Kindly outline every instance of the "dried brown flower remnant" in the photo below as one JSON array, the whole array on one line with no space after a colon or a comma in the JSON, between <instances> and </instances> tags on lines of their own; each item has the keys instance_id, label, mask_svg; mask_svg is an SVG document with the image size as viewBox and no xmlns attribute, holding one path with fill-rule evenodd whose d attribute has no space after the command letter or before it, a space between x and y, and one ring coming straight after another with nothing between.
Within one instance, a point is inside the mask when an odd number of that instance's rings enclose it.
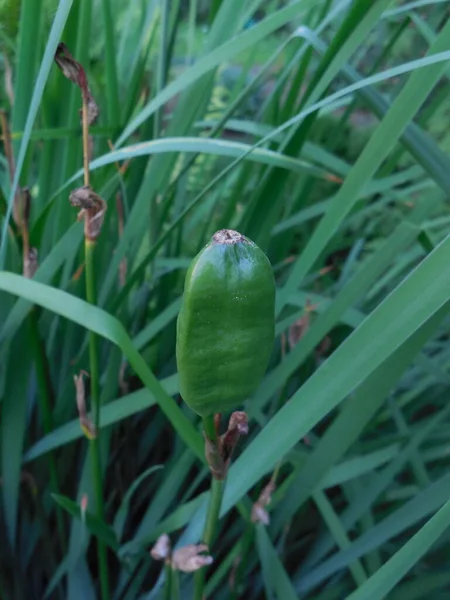
<instances>
[{"instance_id":1,"label":"dried brown flower remnant","mask_svg":"<svg viewBox=\"0 0 450 600\"><path fill-rule=\"evenodd\" d=\"M83 100L86 104L87 108L88 120L89 125L92 125L96 120L99 114L99 108L95 101L89 88L86 74L84 69L81 64L76 61L69 51L67 47L64 43L59 43L55 55L55 61L63 73L65 77L77 85L81 89Z\"/></svg>"},{"instance_id":2,"label":"dried brown flower remnant","mask_svg":"<svg viewBox=\"0 0 450 600\"><path fill-rule=\"evenodd\" d=\"M80 504L81 511L84 515L87 511L88 505L88 495L85 493L81 496Z\"/></svg>"},{"instance_id":3,"label":"dried brown flower remnant","mask_svg":"<svg viewBox=\"0 0 450 600\"><path fill-rule=\"evenodd\" d=\"M225 433L221 438L222 452L224 460L229 460L238 442L241 435L248 435L248 418L245 412L237 411L231 414L227 431Z\"/></svg>"},{"instance_id":4,"label":"dried brown flower remnant","mask_svg":"<svg viewBox=\"0 0 450 600\"><path fill-rule=\"evenodd\" d=\"M169 536L165 533L160 536L151 550L150 553L153 559L158 560L165 560L170 559L171 553L171 545Z\"/></svg>"},{"instance_id":5,"label":"dried brown flower remnant","mask_svg":"<svg viewBox=\"0 0 450 600\"><path fill-rule=\"evenodd\" d=\"M289 333L288 337L289 341L289 345L291 349L295 347L298 343L306 334L309 329L311 321L311 313L317 308L317 304L312 305L308 299L305 306L305 311L303 315L289 328Z\"/></svg>"},{"instance_id":6,"label":"dried brown flower remnant","mask_svg":"<svg viewBox=\"0 0 450 600\"><path fill-rule=\"evenodd\" d=\"M33 278L34 274L35 274L38 267L38 252L36 248L33 247L29 249L27 254L24 253L23 262L23 275L27 278Z\"/></svg>"},{"instance_id":7,"label":"dried brown flower remnant","mask_svg":"<svg viewBox=\"0 0 450 600\"><path fill-rule=\"evenodd\" d=\"M65 43L59 43L55 55L55 61L59 67L62 71L65 77L80 87L79 76L80 78L80 72L82 69L81 65L76 61L70 53Z\"/></svg>"},{"instance_id":8,"label":"dried brown flower remnant","mask_svg":"<svg viewBox=\"0 0 450 600\"><path fill-rule=\"evenodd\" d=\"M81 371L79 375L74 375L74 380L76 391L76 399L79 416L80 427L88 439L93 439L96 437L97 433L95 426L89 418L87 414L86 403L85 399L84 376L89 376L86 371Z\"/></svg>"},{"instance_id":9,"label":"dried brown flower remnant","mask_svg":"<svg viewBox=\"0 0 450 600\"><path fill-rule=\"evenodd\" d=\"M7 160L9 173L10 183L12 184L14 178L15 172L15 162L14 155L12 147L11 134L7 117L5 110L0 109L0 119L2 132L2 136L4 148L4 153Z\"/></svg>"},{"instance_id":10,"label":"dried brown flower remnant","mask_svg":"<svg viewBox=\"0 0 450 600\"><path fill-rule=\"evenodd\" d=\"M212 556L203 553L208 551L208 546L204 544L194 545L196 544L183 547L174 552L172 558L172 568L186 573L190 573L196 571L204 566L212 564L213 560Z\"/></svg>"},{"instance_id":11,"label":"dried brown flower remnant","mask_svg":"<svg viewBox=\"0 0 450 600\"><path fill-rule=\"evenodd\" d=\"M220 449L219 444L209 439L207 435L204 432L205 448L205 456L212 475L216 479L221 480L225 479L227 471L227 465L222 456Z\"/></svg>"},{"instance_id":12,"label":"dried brown flower remnant","mask_svg":"<svg viewBox=\"0 0 450 600\"><path fill-rule=\"evenodd\" d=\"M106 202L88 186L83 186L72 191L69 197L69 200L72 206L82 208L78 214L78 221L84 217L84 223L85 237L90 240L96 240L100 234L107 206Z\"/></svg>"},{"instance_id":13,"label":"dried brown flower remnant","mask_svg":"<svg viewBox=\"0 0 450 600\"><path fill-rule=\"evenodd\" d=\"M90 91L88 89L88 94L86 98L87 112L88 122L90 126L95 123L98 117L99 113L99 109Z\"/></svg>"},{"instance_id":14,"label":"dried brown flower remnant","mask_svg":"<svg viewBox=\"0 0 450 600\"><path fill-rule=\"evenodd\" d=\"M227 474L232 454L239 440L240 436L248 434L248 419L246 413L241 411L234 411L230 417L227 431L221 436L217 435L217 442L210 440L204 433L205 443L205 454L212 476L219 480L225 479ZM215 422L216 432L218 430L220 419L220 415L215 415Z\"/></svg>"},{"instance_id":15,"label":"dried brown flower remnant","mask_svg":"<svg viewBox=\"0 0 450 600\"><path fill-rule=\"evenodd\" d=\"M265 525L268 525L270 521L269 515L266 508L270 503L272 494L276 488L275 482L271 479L267 485L263 489L257 502L253 504L251 515L251 520L256 523L261 523Z\"/></svg>"},{"instance_id":16,"label":"dried brown flower remnant","mask_svg":"<svg viewBox=\"0 0 450 600\"><path fill-rule=\"evenodd\" d=\"M153 559L158 560L165 561L166 564L170 565L172 569L181 571L186 573L190 573L196 571L204 566L209 565L213 562L212 556L204 553L208 551L208 546L204 544L194 544L186 546L176 550L172 554L172 550L169 536L165 533L160 536L150 552Z\"/></svg>"}]
</instances>

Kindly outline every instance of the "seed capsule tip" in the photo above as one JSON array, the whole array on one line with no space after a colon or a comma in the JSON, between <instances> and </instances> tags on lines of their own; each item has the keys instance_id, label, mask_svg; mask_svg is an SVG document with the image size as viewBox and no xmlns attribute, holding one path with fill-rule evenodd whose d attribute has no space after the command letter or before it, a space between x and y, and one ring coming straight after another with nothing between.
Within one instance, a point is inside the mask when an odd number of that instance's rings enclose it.
<instances>
[{"instance_id":1,"label":"seed capsule tip","mask_svg":"<svg viewBox=\"0 0 450 600\"><path fill-rule=\"evenodd\" d=\"M229 244L248 243L247 238L238 232L230 229L223 229L218 231L213 235L212 239L214 243L219 244Z\"/></svg>"}]
</instances>

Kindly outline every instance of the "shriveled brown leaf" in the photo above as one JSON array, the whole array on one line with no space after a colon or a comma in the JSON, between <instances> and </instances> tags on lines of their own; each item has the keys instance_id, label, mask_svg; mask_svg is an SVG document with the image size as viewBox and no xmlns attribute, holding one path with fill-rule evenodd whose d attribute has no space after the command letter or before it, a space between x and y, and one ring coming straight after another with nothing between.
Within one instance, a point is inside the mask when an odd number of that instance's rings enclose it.
<instances>
[{"instance_id":1,"label":"shriveled brown leaf","mask_svg":"<svg viewBox=\"0 0 450 600\"><path fill-rule=\"evenodd\" d=\"M77 62L71 54L65 44L61 42L58 44L55 55L55 61L65 77L80 87L82 87L82 83L80 80L80 73L84 70L80 63Z\"/></svg>"}]
</instances>

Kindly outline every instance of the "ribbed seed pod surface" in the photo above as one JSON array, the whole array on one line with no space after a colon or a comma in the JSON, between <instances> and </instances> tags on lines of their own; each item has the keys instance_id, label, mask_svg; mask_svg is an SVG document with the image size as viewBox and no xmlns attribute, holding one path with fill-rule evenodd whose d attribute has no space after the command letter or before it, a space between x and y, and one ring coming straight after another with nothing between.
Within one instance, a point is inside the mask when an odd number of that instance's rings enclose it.
<instances>
[{"instance_id":1,"label":"ribbed seed pod surface","mask_svg":"<svg viewBox=\"0 0 450 600\"><path fill-rule=\"evenodd\" d=\"M238 407L257 387L267 367L273 347L275 291L273 272L269 260L261 249L249 239L235 231L222 230L215 233L210 242L193 260L186 275L183 302L177 322L177 362L181 395L192 410L204 417L219 412L226 412Z\"/></svg>"}]
</instances>

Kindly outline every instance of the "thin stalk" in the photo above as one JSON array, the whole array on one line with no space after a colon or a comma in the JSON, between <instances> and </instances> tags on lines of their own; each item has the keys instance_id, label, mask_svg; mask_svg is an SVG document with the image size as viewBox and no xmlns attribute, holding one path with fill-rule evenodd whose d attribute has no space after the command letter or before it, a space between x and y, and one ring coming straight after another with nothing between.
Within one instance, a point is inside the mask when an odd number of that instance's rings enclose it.
<instances>
[{"instance_id":1,"label":"thin stalk","mask_svg":"<svg viewBox=\"0 0 450 600\"><path fill-rule=\"evenodd\" d=\"M207 546L210 551L214 539L219 518L220 510L224 489L224 481L212 477L211 483L210 498L203 536L203 541ZM194 600L202 600L204 596L205 576L205 569L201 568L195 573L194 582ZM217 436L214 421L214 416L203 418L203 422L204 432L211 441L215 443L217 440Z\"/></svg>"},{"instance_id":2,"label":"thin stalk","mask_svg":"<svg viewBox=\"0 0 450 600\"><path fill-rule=\"evenodd\" d=\"M209 416L211 417L206 417L202 420L204 431L207 436L212 442L216 443L217 439L217 434L214 421L214 416Z\"/></svg>"},{"instance_id":3,"label":"thin stalk","mask_svg":"<svg viewBox=\"0 0 450 600\"><path fill-rule=\"evenodd\" d=\"M179 572L176 570L172 570L172 593L171 600L180 600L181 598L180 591L179 576Z\"/></svg>"},{"instance_id":4,"label":"thin stalk","mask_svg":"<svg viewBox=\"0 0 450 600\"><path fill-rule=\"evenodd\" d=\"M96 516L103 521L105 512L104 508L101 461L99 441L100 425L99 419L100 413L99 380L98 345L97 335L91 331L89 333L89 351L91 394L91 399L93 410L95 431L98 433L90 442L90 449L96 508ZM95 277L94 256L95 242L85 238L85 263L86 285L86 300L92 304L96 305ZM103 541L97 538L97 544L102 600L109 600L110 596L109 587L106 547Z\"/></svg>"},{"instance_id":5,"label":"thin stalk","mask_svg":"<svg viewBox=\"0 0 450 600\"><path fill-rule=\"evenodd\" d=\"M89 126L87 108L87 104L83 96L82 117L82 127L83 149L83 159L84 181L85 187L90 185L89 158Z\"/></svg>"},{"instance_id":6,"label":"thin stalk","mask_svg":"<svg viewBox=\"0 0 450 600\"><path fill-rule=\"evenodd\" d=\"M172 578L173 570L169 561L165 566L165 583L163 597L164 600L171 600L172 596Z\"/></svg>"},{"instance_id":7,"label":"thin stalk","mask_svg":"<svg viewBox=\"0 0 450 600\"><path fill-rule=\"evenodd\" d=\"M224 481L212 478L211 485L211 496L206 520L203 538L204 543L208 545L208 549L214 540L216 530L220 511L224 487Z\"/></svg>"},{"instance_id":8,"label":"thin stalk","mask_svg":"<svg viewBox=\"0 0 450 600\"><path fill-rule=\"evenodd\" d=\"M90 440L90 451L96 508L96 516L103 521L105 512L104 507L101 460L99 443L100 425L99 363L98 352L98 340L95 332L89 331L89 360L90 366L91 400L93 411L96 436ZM85 271L86 301L96 306L97 300L96 295L94 253L96 241L85 237ZM103 541L97 538L97 546L102 600L109 600L110 596L106 547ZM83 94L82 119L84 182L85 186L90 186L89 161L89 129L86 99ZM85 218L89 218L86 214Z\"/></svg>"}]
</instances>

